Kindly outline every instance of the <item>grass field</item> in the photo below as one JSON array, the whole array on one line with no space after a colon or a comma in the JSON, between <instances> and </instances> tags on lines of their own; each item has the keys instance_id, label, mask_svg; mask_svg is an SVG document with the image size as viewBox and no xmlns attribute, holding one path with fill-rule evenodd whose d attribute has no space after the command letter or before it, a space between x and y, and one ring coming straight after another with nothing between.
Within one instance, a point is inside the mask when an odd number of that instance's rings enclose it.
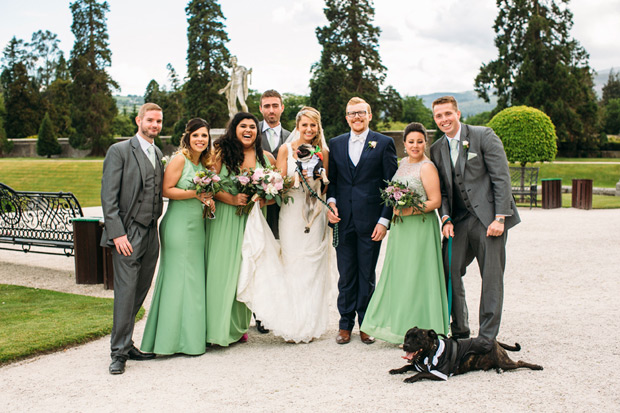
<instances>
[{"instance_id":1,"label":"grass field","mask_svg":"<svg viewBox=\"0 0 620 413\"><path fill-rule=\"evenodd\" d=\"M47 191L56 191L71 192L75 194L82 207L100 206L100 191L103 159L99 158L77 159L63 159L1 158L0 163L0 181L16 190ZM620 177L620 159L586 159L560 158L556 161L567 162L575 162L579 164L548 163L528 165L540 168L539 179L552 178L562 178L562 185L572 185L572 179L593 179L593 187L614 188ZM620 197L600 196L594 195L593 200L593 208L620 208ZM563 206L570 206L570 196L567 201L563 201ZM589 164L585 162L603 162L612 164Z\"/></svg>"},{"instance_id":2,"label":"grass field","mask_svg":"<svg viewBox=\"0 0 620 413\"><path fill-rule=\"evenodd\" d=\"M49 352L86 342L109 334L112 327L113 299L92 297L18 286L0 284L0 365L37 354ZM144 309L140 309L137 319L141 319L144 314Z\"/></svg>"}]
</instances>

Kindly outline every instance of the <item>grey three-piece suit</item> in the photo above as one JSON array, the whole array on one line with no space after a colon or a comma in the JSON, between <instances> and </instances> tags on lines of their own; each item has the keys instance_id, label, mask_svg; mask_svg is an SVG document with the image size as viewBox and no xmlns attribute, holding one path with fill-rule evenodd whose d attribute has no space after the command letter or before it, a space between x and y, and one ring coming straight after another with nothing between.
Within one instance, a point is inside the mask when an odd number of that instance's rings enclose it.
<instances>
[{"instance_id":1,"label":"grey three-piece suit","mask_svg":"<svg viewBox=\"0 0 620 413\"><path fill-rule=\"evenodd\" d=\"M162 191L163 169L161 162L162 152L155 146L156 160L154 168L141 147L137 135L129 140L112 145L108 150L103 166L101 198L105 224L101 242L102 246L113 248L114 286L114 306L113 327L111 337L111 355L127 358L127 354L133 345L132 337L135 317L145 298L151 284L159 252L159 241L157 227L157 222L162 212ZM126 234L134 252L127 257L117 252L112 239Z\"/></svg>"},{"instance_id":2,"label":"grey three-piece suit","mask_svg":"<svg viewBox=\"0 0 620 413\"><path fill-rule=\"evenodd\" d=\"M453 240L452 257L452 288L453 294L452 317L452 334L469 334L468 314L462 277L465 273L467 265L476 258L480 268L482 280L482 289L479 318L480 326L479 335L494 340L499 332L503 301L503 278L506 259L505 248L508 229L519 223L520 219L512 196L508 164L504 149L500 140L490 128L462 124L459 145L459 155L455 166L452 165L448 140L445 135L432 145L430 151L432 160L437 167L441 184L442 203L440 209L440 216L448 216L453 220L455 236ZM506 216L503 236L487 237L487 228L495 218L496 214ZM446 240L444 240L444 266L447 278L448 270Z\"/></svg>"}]
</instances>

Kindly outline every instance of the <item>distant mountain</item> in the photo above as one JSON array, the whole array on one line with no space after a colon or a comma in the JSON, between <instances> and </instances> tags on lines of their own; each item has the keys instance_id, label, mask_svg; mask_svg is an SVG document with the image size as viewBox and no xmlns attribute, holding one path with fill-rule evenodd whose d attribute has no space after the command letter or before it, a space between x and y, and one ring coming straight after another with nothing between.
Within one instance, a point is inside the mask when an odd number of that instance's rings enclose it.
<instances>
[{"instance_id":1,"label":"distant mountain","mask_svg":"<svg viewBox=\"0 0 620 413\"><path fill-rule=\"evenodd\" d=\"M496 107L497 99L494 95L490 96L490 101L488 104L478 97L476 92L472 90L464 92L458 93L445 92L447 93L435 93L419 96L427 107L430 108L433 101L437 98L442 96L451 95L455 97L459 104L459 108L463 118L477 114L486 111L490 111ZM607 83L610 71L614 69L614 73L620 72L620 68L612 68L598 71L594 77L594 88L599 99L601 98L603 86Z\"/></svg>"},{"instance_id":2,"label":"distant mountain","mask_svg":"<svg viewBox=\"0 0 620 413\"><path fill-rule=\"evenodd\" d=\"M124 96L118 95L114 96L119 113L124 113L131 114L135 108L136 112L143 103L144 105L144 100L143 96L132 95Z\"/></svg>"}]
</instances>

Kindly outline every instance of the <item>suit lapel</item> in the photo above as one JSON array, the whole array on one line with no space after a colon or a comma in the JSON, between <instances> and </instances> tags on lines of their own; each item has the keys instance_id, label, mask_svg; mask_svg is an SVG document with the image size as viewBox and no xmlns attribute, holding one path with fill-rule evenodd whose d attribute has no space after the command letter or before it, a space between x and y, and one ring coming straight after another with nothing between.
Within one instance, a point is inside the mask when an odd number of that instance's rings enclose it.
<instances>
[{"instance_id":1,"label":"suit lapel","mask_svg":"<svg viewBox=\"0 0 620 413\"><path fill-rule=\"evenodd\" d=\"M458 165L460 170L461 176L464 176L465 167L467 162L468 151L465 149L464 142L469 142L468 130L467 125L461 124L462 129L460 138L459 147L459 161Z\"/></svg>"},{"instance_id":2,"label":"suit lapel","mask_svg":"<svg viewBox=\"0 0 620 413\"><path fill-rule=\"evenodd\" d=\"M441 139L440 146L440 152L441 160L445 175L446 176L450 192L452 191L452 175L450 151L447 137L444 134Z\"/></svg>"},{"instance_id":3,"label":"suit lapel","mask_svg":"<svg viewBox=\"0 0 620 413\"><path fill-rule=\"evenodd\" d=\"M145 181L147 173L147 167L146 162L148 160L143 152L139 142L137 136L134 136L131 140L132 151L138 165L140 171L142 182L143 188L146 184Z\"/></svg>"}]
</instances>

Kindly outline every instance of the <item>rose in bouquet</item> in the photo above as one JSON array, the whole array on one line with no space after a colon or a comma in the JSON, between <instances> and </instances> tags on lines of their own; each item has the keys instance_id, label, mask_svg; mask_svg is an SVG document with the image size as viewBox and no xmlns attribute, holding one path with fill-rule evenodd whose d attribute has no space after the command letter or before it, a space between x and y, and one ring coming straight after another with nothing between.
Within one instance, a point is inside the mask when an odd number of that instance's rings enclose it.
<instances>
[{"instance_id":1,"label":"rose in bouquet","mask_svg":"<svg viewBox=\"0 0 620 413\"><path fill-rule=\"evenodd\" d=\"M386 181L387 185L381 192L382 203L399 211L410 208L413 208L413 212L424 212L425 204L420 194L403 183L395 181ZM401 215L393 214L392 223L403 222Z\"/></svg>"},{"instance_id":2,"label":"rose in bouquet","mask_svg":"<svg viewBox=\"0 0 620 413\"><path fill-rule=\"evenodd\" d=\"M274 199L277 205L287 204L291 197L286 195L286 192L292 187L292 178L282 175L280 171L271 166L264 168L259 168L255 169L251 177L252 179L252 184L256 190L251 200L255 202L259 197L269 201Z\"/></svg>"},{"instance_id":3,"label":"rose in bouquet","mask_svg":"<svg viewBox=\"0 0 620 413\"><path fill-rule=\"evenodd\" d=\"M230 176L227 180L222 181L223 190L234 196L241 193L246 194L251 198L252 196L256 194L256 190L252 182L252 175L254 172L253 169L242 171L239 175ZM249 207L246 205L241 205L237 206L236 214L240 216L250 212L252 203Z\"/></svg>"},{"instance_id":4,"label":"rose in bouquet","mask_svg":"<svg viewBox=\"0 0 620 413\"><path fill-rule=\"evenodd\" d=\"M221 178L215 172L208 170L202 170L197 172L192 180L197 194L206 193L212 197L213 195L222 190ZM210 201L209 204L204 206L203 213L203 218L215 219L215 214L211 208Z\"/></svg>"}]
</instances>

